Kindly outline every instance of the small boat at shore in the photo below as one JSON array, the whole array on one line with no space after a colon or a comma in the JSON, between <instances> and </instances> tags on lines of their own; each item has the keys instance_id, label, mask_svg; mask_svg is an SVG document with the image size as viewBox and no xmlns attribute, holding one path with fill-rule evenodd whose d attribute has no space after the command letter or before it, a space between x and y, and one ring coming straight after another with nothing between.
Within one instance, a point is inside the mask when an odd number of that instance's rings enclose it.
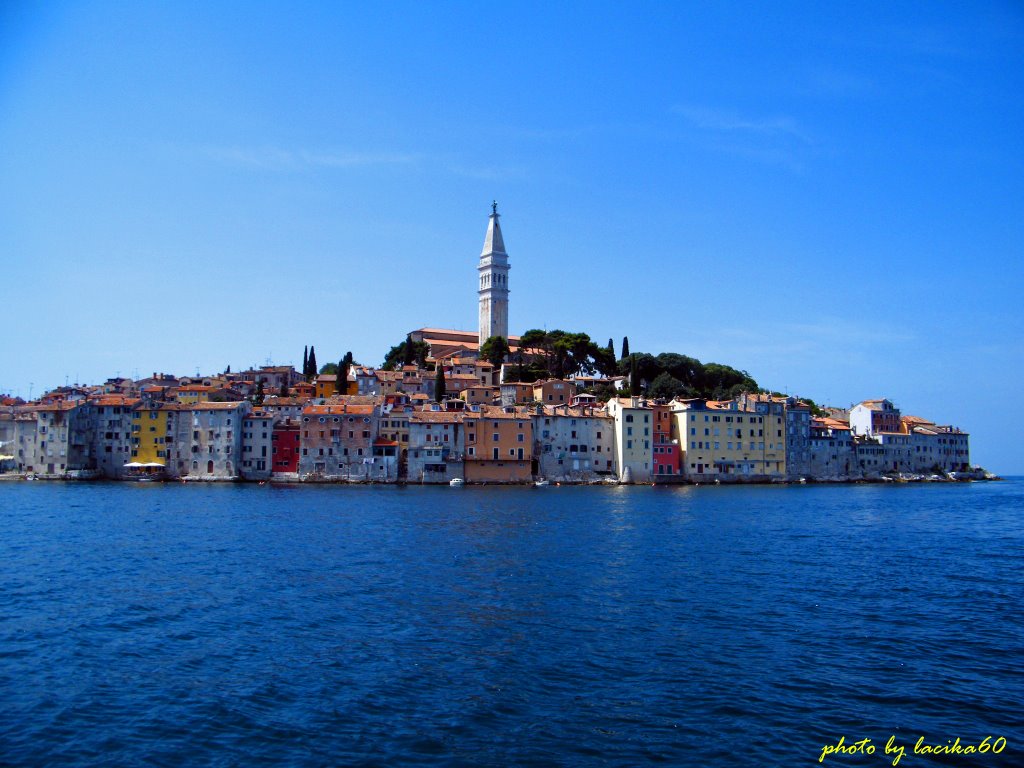
<instances>
[{"instance_id":1,"label":"small boat at shore","mask_svg":"<svg viewBox=\"0 0 1024 768\"><path fill-rule=\"evenodd\" d=\"M542 487L550 485L550 483L547 479L541 478L534 482L534 487Z\"/></svg>"},{"instance_id":2,"label":"small boat at shore","mask_svg":"<svg viewBox=\"0 0 1024 768\"><path fill-rule=\"evenodd\" d=\"M454 478L450 480L449 485L452 487L462 487L465 481L461 478Z\"/></svg>"}]
</instances>

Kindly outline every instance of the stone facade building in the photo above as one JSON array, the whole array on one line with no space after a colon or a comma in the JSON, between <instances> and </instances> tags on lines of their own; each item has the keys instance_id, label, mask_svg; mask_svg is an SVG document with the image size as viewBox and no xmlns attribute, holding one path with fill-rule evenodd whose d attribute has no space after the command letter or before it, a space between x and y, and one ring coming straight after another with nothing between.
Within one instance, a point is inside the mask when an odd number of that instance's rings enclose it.
<instances>
[{"instance_id":1,"label":"stone facade building","mask_svg":"<svg viewBox=\"0 0 1024 768\"><path fill-rule=\"evenodd\" d=\"M366 481L386 477L385 462L379 462L375 472L373 446L378 430L378 413L373 404L351 403L347 399L336 404L308 405L302 412L300 442L299 475L311 479L328 479L352 481Z\"/></svg>"},{"instance_id":2,"label":"stone facade building","mask_svg":"<svg viewBox=\"0 0 1024 768\"><path fill-rule=\"evenodd\" d=\"M464 412L437 410L414 411L408 415L408 447L406 479L413 483L446 483L455 478L464 479L465 433L463 425Z\"/></svg>"},{"instance_id":3,"label":"stone facade building","mask_svg":"<svg viewBox=\"0 0 1024 768\"><path fill-rule=\"evenodd\" d=\"M186 438L178 443L188 448L181 463L185 463L185 477L192 479L234 479L240 477L240 471L243 421L250 408L248 401L219 403L207 402L192 404L182 411L179 423L178 436L185 432Z\"/></svg>"},{"instance_id":4,"label":"stone facade building","mask_svg":"<svg viewBox=\"0 0 1024 768\"><path fill-rule=\"evenodd\" d=\"M132 410L138 399L119 395L100 395L93 400L97 421L94 441L97 469L104 478L119 479L126 475L125 464L131 462L132 438Z\"/></svg>"},{"instance_id":5,"label":"stone facade building","mask_svg":"<svg viewBox=\"0 0 1024 768\"><path fill-rule=\"evenodd\" d=\"M537 475L550 481L569 482L587 482L615 475L614 436L614 421L602 410L564 405L560 406L538 406L533 415L534 452L537 458Z\"/></svg>"},{"instance_id":6,"label":"stone facade building","mask_svg":"<svg viewBox=\"0 0 1024 768\"><path fill-rule=\"evenodd\" d=\"M241 462L240 473L243 478L249 480L265 480L271 476L273 469L273 446L274 418L273 414L265 410L257 408L246 414L242 421Z\"/></svg>"}]
</instances>

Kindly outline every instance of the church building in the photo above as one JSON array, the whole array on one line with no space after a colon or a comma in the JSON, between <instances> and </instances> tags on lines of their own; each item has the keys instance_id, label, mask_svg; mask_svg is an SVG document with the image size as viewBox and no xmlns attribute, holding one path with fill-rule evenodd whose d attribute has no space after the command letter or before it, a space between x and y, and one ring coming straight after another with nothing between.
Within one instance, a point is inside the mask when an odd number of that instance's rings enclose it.
<instances>
[{"instance_id":1,"label":"church building","mask_svg":"<svg viewBox=\"0 0 1024 768\"><path fill-rule=\"evenodd\" d=\"M413 341L426 341L430 346L430 357L437 359L455 354L466 355L477 355L481 345L492 336L499 335L505 337L514 352L518 347L519 337L508 335L508 315L509 293L508 275L510 267L497 212L497 204L492 202L492 212L489 217L484 243L477 268L479 277L478 290L479 328L477 332L434 328L422 328L409 333Z\"/></svg>"}]
</instances>

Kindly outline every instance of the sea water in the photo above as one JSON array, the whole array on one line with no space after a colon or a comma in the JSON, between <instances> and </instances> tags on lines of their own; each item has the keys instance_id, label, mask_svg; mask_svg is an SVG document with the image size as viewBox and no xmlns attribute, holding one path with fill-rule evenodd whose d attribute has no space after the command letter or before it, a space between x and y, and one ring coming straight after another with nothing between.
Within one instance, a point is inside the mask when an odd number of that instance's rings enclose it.
<instances>
[{"instance_id":1,"label":"sea water","mask_svg":"<svg viewBox=\"0 0 1024 768\"><path fill-rule=\"evenodd\" d=\"M20 765L756 765L892 765L896 746L906 750L898 765L1024 765L1024 481L998 483L768 487L641 487L449 488L20 482L0 484L0 763ZM932 757L921 746L981 745L988 736L988 751Z\"/></svg>"}]
</instances>

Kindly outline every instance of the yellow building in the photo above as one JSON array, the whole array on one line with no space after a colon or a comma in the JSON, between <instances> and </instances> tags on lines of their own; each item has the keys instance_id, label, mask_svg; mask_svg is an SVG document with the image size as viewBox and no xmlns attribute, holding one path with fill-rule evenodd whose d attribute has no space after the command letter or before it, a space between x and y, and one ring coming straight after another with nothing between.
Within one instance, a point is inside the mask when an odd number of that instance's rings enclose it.
<instances>
[{"instance_id":1,"label":"yellow building","mask_svg":"<svg viewBox=\"0 0 1024 768\"><path fill-rule=\"evenodd\" d=\"M786 421L782 403L769 402L757 403L756 410L741 411L735 401L709 401L697 399L673 402L672 438L678 439L682 452L683 473L696 480L763 480L786 479Z\"/></svg>"},{"instance_id":2,"label":"yellow building","mask_svg":"<svg viewBox=\"0 0 1024 768\"><path fill-rule=\"evenodd\" d=\"M325 399L337 395L358 395L358 385L353 373L350 371L345 392L337 392L337 374L319 374L315 382L315 392L314 396L319 399Z\"/></svg>"},{"instance_id":3,"label":"yellow building","mask_svg":"<svg viewBox=\"0 0 1024 768\"><path fill-rule=\"evenodd\" d=\"M183 385L178 388L176 398L177 402L188 405L203 402L208 402L210 398L210 394L214 387L206 385Z\"/></svg>"},{"instance_id":4,"label":"yellow building","mask_svg":"<svg viewBox=\"0 0 1024 768\"><path fill-rule=\"evenodd\" d=\"M168 466L169 454L173 447L175 430L175 418L178 408L175 404L144 402L136 405L133 410L132 419L131 462L144 465L153 465Z\"/></svg>"},{"instance_id":5,"label":"yellow building","mask_svg":"<svg viewBox=\"0 0 1024 768\"><path fill-rule=\"evenodd\" d=\"M644 483L651 482L653 475L653 412L647 400L638 397L610 398L606 405L607 414L611 417L614 433L615 466L619 481L629 483Z\"/></svg>"}]
</instances>

